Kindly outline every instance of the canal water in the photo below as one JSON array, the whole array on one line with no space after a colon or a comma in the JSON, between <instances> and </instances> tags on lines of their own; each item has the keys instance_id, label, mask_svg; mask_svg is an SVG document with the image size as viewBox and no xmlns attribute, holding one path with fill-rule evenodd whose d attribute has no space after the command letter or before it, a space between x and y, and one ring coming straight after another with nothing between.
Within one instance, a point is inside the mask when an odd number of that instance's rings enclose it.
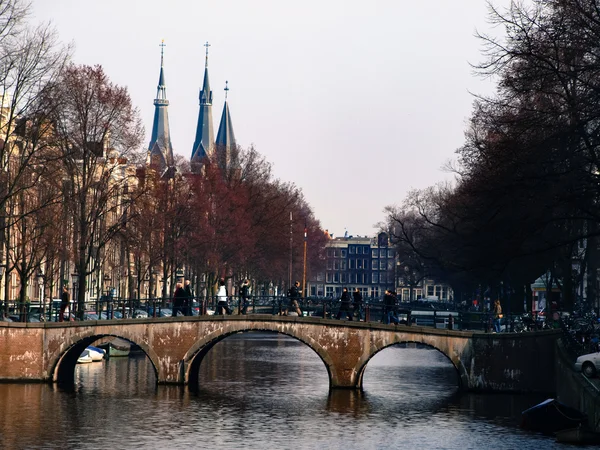
<instances>
[{"instance_id":1,"label":"canal water","mask_svg":"<svg viewBox=\"0 0 600 450\"><path fill-rule=\"evenodd\" d=\"M462 394L457 391L457 374L446 358L434 349L391 347L377 354L369 363L365 372L363 392L329 391L326 367L313 351L300 342L282 335L265 333L246 333L230 337L217 344L209 353L202 365L198 382L192 389L169 386L156 386L154 370L144 355L76 366L76 386L67 389L45 384L0 384L0 449L178 449L197 448L220 449L487 449L542 449L567 448L548 437L518 429L521 411L545 399L538 396Z\"/></svg>"}]
</instances>

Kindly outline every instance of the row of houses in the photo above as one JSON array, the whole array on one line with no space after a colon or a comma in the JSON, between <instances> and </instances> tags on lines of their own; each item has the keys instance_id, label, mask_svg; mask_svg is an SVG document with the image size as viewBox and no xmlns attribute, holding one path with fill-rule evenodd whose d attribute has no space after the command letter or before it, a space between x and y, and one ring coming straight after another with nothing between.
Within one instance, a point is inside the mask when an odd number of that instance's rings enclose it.
<instances>
[{"instance_id":1,"label":"row of houses","mask_svg":"<svg viewBox=\"0 0 600 450\"><path fill-rule=\"evenodd\" d=\"M313 297L340 298L344 286L352 291L357 287L365 299L377 299L382 297L386 290L394 291L400 301L427 300L453 302L453 292L450 286L428 278L416 279L407 276L404 265L397 257L394 247L390 246L388 236L384 233L380 233L375 237L357 236L330 237L326 245L324 270L320 271L307 280L306 294Z\"/></svg>"}]
</instances>

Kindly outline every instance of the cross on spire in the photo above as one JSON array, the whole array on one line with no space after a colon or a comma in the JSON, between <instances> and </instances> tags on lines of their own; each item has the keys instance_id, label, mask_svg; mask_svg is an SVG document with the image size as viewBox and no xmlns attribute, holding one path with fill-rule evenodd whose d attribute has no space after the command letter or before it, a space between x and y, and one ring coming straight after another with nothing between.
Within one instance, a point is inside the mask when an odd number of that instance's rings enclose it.
<instances>
[{"instance_id":1,"label":"cross on spire","mask_svg":"<svg viewBox=\"0 0 600 450\"><path fill-rule=\"evenodd\" d=\"M161 66L163 66L163 62L164 48L166 45L164 42L164 38L159 45L161 48Z\"/></svg>"},{"instance_id":2,"label":"cross on spire","mask_svg":"<svg viewBox=\"0 0 600 450\"><path fill-rule=\"evenodd\" d=\"M229 91L228 85L228 81L226 81L226 85L224 89L225 93L225 100L227 100L228 91Z\"/></svg>"},{"instance_id":3,"label":"cross on spire","mask_svg":"<svg viewBox=\"0 0 600 450\"><path fill-rule=\"evenodd\" d=\"M206 68L208 64L208 53L210 45L207 40L207 42L203 45L206 47L205 66Z\"/></svg>"}]
</instances>

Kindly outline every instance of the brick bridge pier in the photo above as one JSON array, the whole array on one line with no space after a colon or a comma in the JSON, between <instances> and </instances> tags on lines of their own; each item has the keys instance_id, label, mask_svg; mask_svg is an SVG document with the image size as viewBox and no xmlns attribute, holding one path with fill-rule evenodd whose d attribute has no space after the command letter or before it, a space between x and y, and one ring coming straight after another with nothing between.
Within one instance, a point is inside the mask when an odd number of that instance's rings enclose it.
<instances>
[{"instance_id":1,"label":"brick bridge pier","mask_svg":"<svg viewBox=\"0 0 600 450\"><path fill-rule=\"evenodd\" d=\"M112 336L123 338L140 346L153 364L158 384L185 384L198 378L198 371L203 358L217 342L235 333L253 331L267 331L285 334L299 340L311 348L322 360L328 372L331 388L362 388L363 373L370 359L382 349L400 343L419 343L436 349L446 356L456 369L461 389L475 391L520 392L551 392L555 390L555 342L561 334L555 331L492 334L473 332L442 330L424 327L358 322L349 322L317 318L253 315L249 316L212 316L28 324L0 322L0 381L41 382L73 382L77 357L86 347L105 337Z\"/></svg>"}]
</instances>

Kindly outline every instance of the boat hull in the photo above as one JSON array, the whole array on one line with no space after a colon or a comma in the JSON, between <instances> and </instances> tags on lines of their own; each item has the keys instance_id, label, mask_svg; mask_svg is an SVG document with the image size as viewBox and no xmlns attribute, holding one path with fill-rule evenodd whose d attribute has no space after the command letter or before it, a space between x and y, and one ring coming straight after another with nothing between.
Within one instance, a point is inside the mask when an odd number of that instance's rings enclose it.
<instances>
[{"instance_id":1,"label":"boat hull","mask_svg":"<svg viewBox=\"0 0 600 450\"><path fill-rule=\"evenodd\" d=\"M522 418L521 427L525 429L551 435L562 430L575 428L586 422L586 415L575 409L567 406L554 399L549 399L522 412Z\"/></svg>"}]
</instances>

